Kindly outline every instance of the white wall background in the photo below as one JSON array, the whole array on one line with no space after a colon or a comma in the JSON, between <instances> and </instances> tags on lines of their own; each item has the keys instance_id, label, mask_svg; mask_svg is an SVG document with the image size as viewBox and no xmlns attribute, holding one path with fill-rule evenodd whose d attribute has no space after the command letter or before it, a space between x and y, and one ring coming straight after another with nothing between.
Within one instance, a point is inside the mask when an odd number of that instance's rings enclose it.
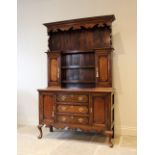
<instances>
[{"instance_id":1,"label":"white wall background","mask_svg":"<svg viewBox=\"0 0 155 155\"><path fill-rule=\"evenodd\" d=\"M38 125L38 99L37 88L45 88L47 85L47 65L46 56L45 52L47 51L47 41L48 37L46 32L46 28L42 24L44 23L70 19L94 16L102 15L115 14L116 20L113 24L113 45L115 49L113 56L113 81L114 87L116 91L115 96L115 122L116 134L129 135L136 135L136 0L18 0L18 124L34 125Z\"/></svg>"}]
</instances>

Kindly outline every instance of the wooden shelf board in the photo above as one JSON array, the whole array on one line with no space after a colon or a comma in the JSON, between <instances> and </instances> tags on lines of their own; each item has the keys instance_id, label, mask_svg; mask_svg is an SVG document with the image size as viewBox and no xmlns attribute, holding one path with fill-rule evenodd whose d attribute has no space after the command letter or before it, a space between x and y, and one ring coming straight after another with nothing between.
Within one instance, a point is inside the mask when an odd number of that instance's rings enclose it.
<instances>
[{"instance_id":1,"label":"wooden shelf board","mask_svg":"<svg viewBox=\"0 0 155 155\"><path fill-rule=\"evenodd\" d=\"M87 53L94 53L94 52L91 48L90 50L86 49L88 50L62 50L62 54L66 55L67 54L75 54L84 53L82 54Z\"/></svg>"},{"instance_id":2,"label":"wooden shelf board","mask_svg":"<svg viewBox=\"0 0 155 155\"><path fill-rule=\"evenodd\" d=\"M64 88L55 86L55 88L53 85L52 87L48 87L43 89L38 89L38 91L47 92L56 92L54 91L59 92L63 92L61 91L66 92L70 92L71 91L76 93L79 92L77 93L86 92L99 92L103 93L104 92L108 92L113 93L115 91L114 88L110 87L102 87L88 88L71 88L67 89L69 88Z\"/></svg>"},{"instance_id":3,"label":"wooden shelf board","mask_svg":"<svg viewBox=\"0 0 155 155\"><path fill-rule=\"evenodd\" d=\"M95 81L82 80L62 80L62 83L95 83Z\"/></svg>"},{"instance_id":4,"label":"wooden shelf board","mask_svg":"<svg viewBox=\"0 0 155 155\"><path fill-rule=\"evenodd\" d=\"M85 66L75 65L71 65L69 66L63 66L60 68L65 69L94 69L96 67L92 65L90 66Z\"/></svg>"}]
</instances>

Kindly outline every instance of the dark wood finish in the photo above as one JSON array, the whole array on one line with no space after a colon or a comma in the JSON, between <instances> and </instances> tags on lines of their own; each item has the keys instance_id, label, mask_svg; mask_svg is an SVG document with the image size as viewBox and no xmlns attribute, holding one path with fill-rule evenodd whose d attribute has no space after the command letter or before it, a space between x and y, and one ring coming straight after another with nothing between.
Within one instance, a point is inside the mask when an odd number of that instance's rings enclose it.
<instances>
[{"instance_id":1,"label":"dark wood finish","mask_svg":"<svg viewBox=\"0 0 155 155\"><path fill-rule=\"evenodd\" d=\"M85 52L81 53L81 51L77 51L73 53L63 53L62 56L62 64L61 68L62 78L62 87L82 87L80 86L87 87L94 87L95 85L95 59L94 52Z\"/></svg>"},{"instance_id":2,"label":"dark wood finish","mask_svg":"<svg viewBox=\"0 0 155 155\"><path fill-rule=\"evenodd\" d=\"M110 36L111 34L111 30L110 26L103 25L105 26L103 28L99 28L95 27L92 29L88 29L82 28L82 30L74 30L66 32L58 31L60 32L50 34L49 44L49 48L52 52L52 50L57 50L61 49L66 50L73 50L77 49L77 50L81 49L85 49L102 48L110 48L111 46L111 40ZM100 41L97 40L101 39L100 40ZM64 38L66 39L63 39Z\"/></svg>"},{"instance_id":3,"label":"dark wood finish","mask_svg":"<svg viewBox=\"0 0 155 155\"><path fill-rule=\"evenodd\" d=\"M49 49L47 53L48 67L48 87L45 89L39 89L39 123L38 128L40 133L39 138L42 138L42 126L45 125L53 132L53 127L58 128L80 129L87 132L97 132L105 135L109 137L109 146L112 147L113 145L111 140L114 135L114 97L112 85L112 60L111 58L113 49L112 44L112 32L111 27L112 23L115 19L114 15L110 15L106 16L102 16L78 19L44 24L47 28L49 37L48 43Z\"/></svg>"},{"instance_id":4,"label":"dark wood finish","mask_svg":"<svg viewBox=\"0 0 155 155\"><path fill-rule=\"evenodd\" d=\"M56 32L60 30L63 31L67 31L71 29L75 30L79 30L83 27L87 29L92 28L97 25L97 27L103 27L105 25L111 25L114 20L115 20L115 16L113 15L109 15L105 16L100 16L84 18L68 20L64 21L63 21L48 23L43 24L48 28L48 32Z\"/></svg>"}]
</instances>

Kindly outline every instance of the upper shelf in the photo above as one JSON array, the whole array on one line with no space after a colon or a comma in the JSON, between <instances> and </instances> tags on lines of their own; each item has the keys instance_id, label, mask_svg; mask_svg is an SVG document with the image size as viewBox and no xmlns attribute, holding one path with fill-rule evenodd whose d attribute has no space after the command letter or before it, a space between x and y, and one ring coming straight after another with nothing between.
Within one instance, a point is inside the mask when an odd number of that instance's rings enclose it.
<instances>
[{"instance_id":1,"label":"upper shelf","mask_svg":"<svg viewBox=\"0 0 155 155\"><path fill-rule=\"evenodd\" d=\"M110 47L112 48L100 48L88 49L74 50L51 50L53 51L48 50L47 52L44 52L48 54L53 53L62 53L63 55L72 54L85 53L85 54L89 53L98 52L110 52L114 51L114 48Z\"/></svg>"},{"instance_id":2,"label":"upper shelf","mask_svg":"<svg viewBox=\"0 0 155 155\"><path fill-rule=\"evenodd\" d=\"M59 30L62 31L67 31L73 29L71 30L76 30L84 28L89 29L95 27L95 26L100 27L104 27L105 25L110 26L115 19L115 16L113 15L108 15L104 16L100 16L84 18L75 19L62 21L49 23L45 23L44 25L48 28L48 32L58 32Z\"/></svg>"},{"instance_id":3,"label":"upper shelf","mask_svg":"<svg viewBox=\"0 0 155 155\"><path fill-rule=\"evenodd\" d=\"M69 65L71 66L67 65L69 66L62 66L61 69L94 69L96 67L93 65L86 66L74 65Z\"/></svg>"}]
</instances>

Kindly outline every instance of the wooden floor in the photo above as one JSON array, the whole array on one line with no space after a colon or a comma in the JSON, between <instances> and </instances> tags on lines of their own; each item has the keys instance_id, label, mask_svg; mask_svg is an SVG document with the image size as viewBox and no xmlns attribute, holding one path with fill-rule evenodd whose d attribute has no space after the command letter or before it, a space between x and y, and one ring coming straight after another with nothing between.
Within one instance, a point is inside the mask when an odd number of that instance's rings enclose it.
<instances>
[{"instance_id":1,"label":"wooden floor","mask_svg":"<svg viewBox=\"0 0 155 155\"><path fill-rule=\"evenodd\" d=\"M18 145L17 152L18 150L18 155L136 155L136 137L128 136L117 136L114 141L115 144L113 148L109 148L107 144L107 139L106 139L100 135L91 133L91 134L80 132L81 131L76 132L74 131L56 130L52 133L49 132L48 128L44 128L43 130L44 134L43 138L40 140L37 139L38 131L36 127L34 126L18 126Z\"/></svg>"}]
</instances>

